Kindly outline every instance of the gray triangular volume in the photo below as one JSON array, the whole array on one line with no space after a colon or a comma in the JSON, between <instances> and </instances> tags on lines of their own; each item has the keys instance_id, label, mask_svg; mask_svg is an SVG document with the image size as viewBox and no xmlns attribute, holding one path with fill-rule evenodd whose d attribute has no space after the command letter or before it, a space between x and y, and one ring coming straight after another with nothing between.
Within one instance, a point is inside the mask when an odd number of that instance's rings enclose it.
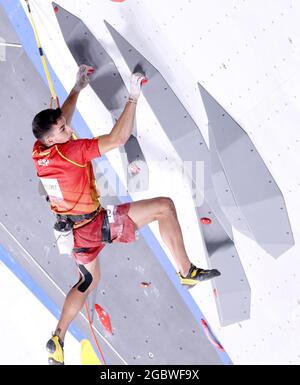
<instances>
[{"instance_id":1,"label":"gray triangular volume","mask_svg":"<svg viewBox=\"0 0 300 385\"><path fill-rule=\"evenodd\" d=\"M114 123L118 120L125 106L128 96L128 92L116 66L112 59L101 44L80 19L67 11L63 8L53 3L57 9L56 16L66 43L75 60L78 65L87 64L95 68L95 72L91 77L90 85L101 101L110 112ZM122 166L127 167L128 190L132 192L140 192L148 189L149 185L149 170L142 150L137 138L137 130L136 123L134 123L133 134L124 146L127 157L127 164ZM139 172L135 174L130 171L138 164Z\"/></svg>"},{"instance_id":2,"label":"gray triangular volume","mask_svg":"<svg viewBox=\"0 0 300 385\"><path fill-rule=\"evenodd\" d=\"M194 167L197 162L204 164L204 198L202 202L195 205L200 224L200 218L209 217L212 221L211 225L199 227L207 250L207 262L210 267L218 268L223 274L212 282L217 294L216 301L221 324L226 325L248 319L250 315L251 290L234 244L232 240L232 230L231 225L220 208L211 178L210 153L203 138L200 130L166 81L156 69L110 25L105 23L126 62L131 71L138 65L143 69L150 81L144 88L143 93L155 115L178 154L183 161L194 161ZM190 176L196 187L198 180L192 172Z\"/></svg>"},{"instance_id":3,"label":"gray triangular volume","mask_svg":"<svg viewBox=\"0 0 300 385\"><path fill-rule=\"evenodd\" d=\"M199 88L209 121L209 137L212 145L211 149L215 151L227 181L232 191L234 199L256 242L270 254L276 258L294 245L294 240L285 203L282 193L248 135L205 89L199 83ZM220 201L224 201L226 192L221 190L216 190ZM232 215L228 219L239 229L238 219ZM224 209L228 216L232 208L228 207Z\"/></svg>"},{"instance_id":4,"label":"gray triangular volume","mask_svg":"<svg viewBox=\"0 0 300 385\"><path fill-rule=\"evenodd\" d=\"M95 68L95 71L91 78L90 85L108 110L118 114L113 118L118 119L126 100L128 96L128 92L121 76L113 61L101 44L80 19L67 11L63 8L55 4L58 9L56 16L66 43L78 66L82 64L86 64Z\"/></svg>"}]
</instances>

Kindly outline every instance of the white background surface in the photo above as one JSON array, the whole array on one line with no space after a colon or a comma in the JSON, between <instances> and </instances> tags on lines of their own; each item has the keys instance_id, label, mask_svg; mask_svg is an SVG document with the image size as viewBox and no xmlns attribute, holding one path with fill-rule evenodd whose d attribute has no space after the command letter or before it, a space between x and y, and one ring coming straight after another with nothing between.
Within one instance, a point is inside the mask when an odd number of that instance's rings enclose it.
<instances>
[{"instance_id":1,"label":"white background surface","mask_svg":"<svg viewBox=\"0 0 300 385\"><path fill-rule=\"evenodd\" d=\"M6 266L3 262L0 262L0 291L2 294L0 298L1 315L0 319L1 337L0 364L15 365L13 364L47 365L47 353L45 348L46 344L57 324L57 319L48 310L31 292ZM65 359L67 363L76 365L80 363L80 344L68 331L65 341Z\"/></svg>"},{"instance_id":2,"label":"white background surface","mask_svg":"<svg viewBox=\"0 0 300 385\"><path fill-rule=\"evenodd\" d=\"M210 282L201 285L191 291L208 321L234 363L239 364L283 364L300 363L300 281L299 277L300 179L299 134L300 112L300 2L296 0L150 0L128 0L123 3L91 0L87 2L70 0L62 0L57 3L82 19L104 46L117 65L125 83L129 83L130 73L103 22L104 18L112 25L160 71L198 125L207 141L207 122L197 85L199 81L249 135L276 181L284 196L294 235L296 246L276 260L266 253L254 242L235 231L235 242L252 290L251 320L225 327L220 327ZM134 200L163 195L172 197L176 205L188 253L192 261L206 267L206 262L202 249L202 242L192 201L187 185L170 171L172 164L180 165L179 159L144 98L141 97L137 111L138 133L141 137L140 142L150 168L150 188L148 192L131 195ZM32 0L31 5L44 50L52 66L66 89L70 90L74 82L77 66L66 46L60 31L50 0ZM91 89L87 88L80 97L78 107L94 136L110 132L112 125L110 115ZM27 349L23 360L30 360L28 351L31 350L37 359L44 351L39 354L38 342L46 340L53 327L52 316L39 310L36 321L38 325L49 323L35 344L35 349ZM125 185L125 176L120 162L119 151L115 150L107 155ZM12 321L9 333L27 339L27 333ZM7 279L7 285L14 281L10 273L1 268L1 275ZM152 224L151 228L160 241L157 224ZM162 243L163 248L171 259L169 252ZM1 301L12 301L1 297ZM19 362L23 359L20 351ZM174 178L178 178L178 183L174 183Z\"/></svg>"}]
</instances>

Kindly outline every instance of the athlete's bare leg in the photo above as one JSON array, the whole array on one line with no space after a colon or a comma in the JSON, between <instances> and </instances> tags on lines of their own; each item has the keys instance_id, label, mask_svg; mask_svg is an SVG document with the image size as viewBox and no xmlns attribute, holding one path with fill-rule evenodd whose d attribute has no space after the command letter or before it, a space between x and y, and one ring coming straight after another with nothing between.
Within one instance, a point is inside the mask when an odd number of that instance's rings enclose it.
<instances>
[{"instance_id":1,"label":"athlete's bare leg","mask_svg":"<svg viewBox=\"0 0 300 385\"><path fill-rule=\"evenodd\" d=\"M162 239L170 250L178 269L183 276L186 276L190 268L191 264L186 252L181 229L177 216L176 209L173 202L170 198L161 197L131 202L128 214L135 224L138 230L145 225L157 220L159 224L159 228ZM96 286L100 278L100 270L98 258L93 261L83 266L93 275L93 280L91 285L86 292L82 293L78 289L83 280L82 280L71 289L66 298L60 319L56 329L56 333L63 341L68 327L71 322L75 317L82 307L87 297Z\"/></svg>"},{"instance_id":2,"label":"athlete's bare leg","mask_svg":"<svg viewBox=\"0 0 300 385\"><path fill-rule=\"evenodd\" d=\"M100 278L100 270L98 257L90 263L83 266L87 269L94 279L88 289L84 292L79 292L78 288L84 281L83 276L81 279L69 292L65 300L63 308L60 319L56 328L55 333L63 342L65 337L66 332L69 325L81 309L88 295L95 289Z\"/></svg>"},{"instance_id":3,"label":"athlete's bare leg","mask_svg":"<svg viewBox=\"0 0 300 385\"><path fill-rule=\"evenodd\" d=\"M133 221L138 229L145 225L157 220L159 223L159 228L162 239L165 243L171 252L178 269L183 276L186 276L189 271L191 264L186 252L183 239L181 228L178 220L175 206L173 202L170 198L162 197L147 199L131 203L128 215Z\"/></svg>"}]
</instances>

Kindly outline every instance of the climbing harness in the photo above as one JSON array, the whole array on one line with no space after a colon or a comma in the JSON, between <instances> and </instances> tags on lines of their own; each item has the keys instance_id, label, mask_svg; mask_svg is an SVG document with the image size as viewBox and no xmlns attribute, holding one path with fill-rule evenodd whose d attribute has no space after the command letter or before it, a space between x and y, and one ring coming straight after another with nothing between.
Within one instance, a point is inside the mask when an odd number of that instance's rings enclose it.
<instances>
[{"instance_id":1,"label":"climbing harness","mask_svg":"<svg viewBox=\"0 0 300 385\"><path fill-rule=\"evenodd\" d=\"M100 205L96 210L91 213L87 214L73 215L66 215L56 214L56 221L54 225L54 233L56 240L57 246L60 254L71 254L73 249L74 252L79 252L74 247L74 242L73 229L79 227L80 227L80 223L84 223L82 225L88 224L87 220L93 220L97 216L101 209Z\"/></svg>"}]
</instances>

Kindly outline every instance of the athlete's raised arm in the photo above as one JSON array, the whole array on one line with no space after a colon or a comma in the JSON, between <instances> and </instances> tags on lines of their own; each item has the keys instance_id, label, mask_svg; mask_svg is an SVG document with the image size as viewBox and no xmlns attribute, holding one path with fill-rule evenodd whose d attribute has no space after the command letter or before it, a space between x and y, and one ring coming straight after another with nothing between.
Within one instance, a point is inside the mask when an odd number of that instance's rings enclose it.
<instances>
[{"instance_id":1,"label":"athlete's raised arm","mask_svg":"<svg viewBox=\"0 0 300 385\"><path fill-rule=\"evenodd\" d=\"M129 98L123 111L117 122L115 124L110 134L99 136L98 140L99 150L101 155L113 149L121 146L125 144L129 138L132 132L134 121L136 109L137 102L140 95L141 87L141 83L145 77L141 73L136 73L131 76L130 93Z\"/></svg>"},{"instance_id":2,"label":"athlete's raised arm","mask_svg":"<svg viewBox=\"0 0 300 385\"><path fill-rule=\"evenodd\" d=\"M76 82L70 93L61 108L61 109L66 120L67 125L70 125L75 110L78 97L80 92L88 85L89 81L89 75L91 75L94 71L93 67L92 67L85 65L81 65L77 73L76 78Z\"/></svg>"}]
</instances>

